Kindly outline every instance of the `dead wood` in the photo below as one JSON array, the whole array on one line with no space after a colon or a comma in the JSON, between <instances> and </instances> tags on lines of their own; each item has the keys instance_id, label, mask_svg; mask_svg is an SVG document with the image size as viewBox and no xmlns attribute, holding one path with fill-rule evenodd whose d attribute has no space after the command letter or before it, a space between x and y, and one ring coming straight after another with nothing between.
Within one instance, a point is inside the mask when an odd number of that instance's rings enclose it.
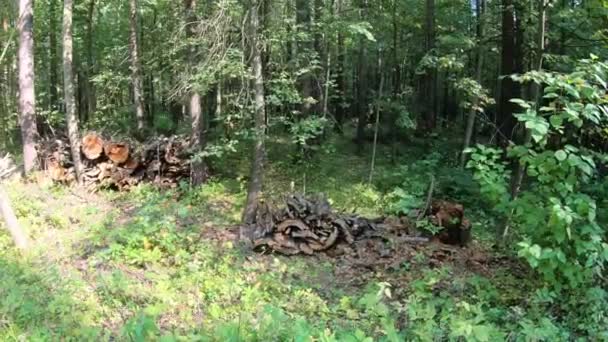
<instances>
[{"instance_id":1,"label":"dead wood","mask_svg":"<svg viewBox=\"0 0 608 342\"><path fill-rule=\"evenodd\" d=\"M97 134L92 132L84 135L82 139L82 151L85 157L90 160L94 160L98 158L103 154L104 150L104 140Z\"/></svg>"},{"instance_id":2,"label":"dead wood","mask_svg":"<svg viewBox=\"0 0 608 342\"><path fill-rule=\"evenodd\" d=\"M300 194L293 194L285 198L283 208L277 209L266 202L261 202L256 209L255 221L250 227L253 231L252 235L254 248L271 250L275 252L287 255L293 255L302 253L308 255L327 250L339 243L353 244L357 235L361 235L364 231L376 229L374 225L370 220L350 214L343 214L332 211L330 204L324 196L320 195L312 197L306 197Z\"/></svg>"},{"instance_id":3,"label":"dead wood","mask_svg":"<svg viewBox=\"0 0 608 342\"><path fill-rule=\"evenodd\" d=\"M110 139L104 139L99 133L88 133L83 136L81 150L84 158L83 182L86 187L92 191L101 188L111 188L119 190L127 190L142 182L149 182L162 187L176 187L181 180L188 180L190 173L190 155L187 147L189 143L188 138L182 136L166 137L153 137L143 144L137 143L128 138L117 141ZM38 147L40 158L40 164L45 171L48 177L57 182L70 183L75 179L70 151L65 137L41 140Z\"/></svg>"}]
</instances>

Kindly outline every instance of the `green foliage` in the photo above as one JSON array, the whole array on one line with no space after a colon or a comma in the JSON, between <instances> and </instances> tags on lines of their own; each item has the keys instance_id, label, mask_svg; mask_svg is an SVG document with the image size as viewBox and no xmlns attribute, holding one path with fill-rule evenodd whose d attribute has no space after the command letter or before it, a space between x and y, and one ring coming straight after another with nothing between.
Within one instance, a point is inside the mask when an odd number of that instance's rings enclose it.
<instances>
[{"instance_id":1,"label":"green foliage","mask_svg":"<svg viewBox=\"0 0 608 342\"><path fill-rule=\"evenodd\" d=\"M495 205L496 212L509 220L521 237L518 247L518 255L525 259L531 267L540 273L551 299L567 291L574 298L586 297L582 288L592 288L602 281L602 273L608 261L608 247L604 227L606 223L598 219L597 213L602 194L587 191L596 181L597 166L596 160L604 158L604 152L592 149L585 141L586 132L593 132L592 127L602 127L608 123L606 112L606 81L608 74L608 65L594 58L581 62L578 68L571 74L540 73L536 72L519 77L520 81L535 81L544 84L544 105L537 109L533 105L518 99L512 100L523 108L524 112L516 116L528 130L531 140L525 144L511 146L508 151L509 156L516 159L526 170L527 182L515 199L511 199L509 193L509 173L499 151L481 146L476 149L468 166L475 170L475 176L487 200ZM605 316L601 314L590 316L596 319L580 328L591 334L596 334L592 328L596 324L605 325ZM561 302L562 307L570 307L571 303ZM582 310L577 306L573 306L571 310ZM601 306L606 305L602 298Z\"/></svg>"}]
</instances>

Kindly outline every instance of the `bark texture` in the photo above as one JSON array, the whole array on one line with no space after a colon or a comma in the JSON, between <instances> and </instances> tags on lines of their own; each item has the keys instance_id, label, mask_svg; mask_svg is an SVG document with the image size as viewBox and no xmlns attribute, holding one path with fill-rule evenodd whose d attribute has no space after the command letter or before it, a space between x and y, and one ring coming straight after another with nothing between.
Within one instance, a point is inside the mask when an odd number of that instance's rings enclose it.
<instances>
[{"instance_id":1,"label":"bark texture","mask_svg":"<svg viewBox=\"0 0 608 342\"><path fill-rule=\"evenodd\" d=\"M36 166L37 157L36 144L36 140L38 135L35 112L36 104L34 81L34 50L33 27L33 0L19 0L19 7L18 30L19 33L18 62L19 104L20 121L23 150L24 167L25 173L31 172Z\"/></svg>"},{"instance_id":2,"label":"bark texture","mask_svg":"<svg viewBox=\"0 0 608 342\"><path fill-rule=\"evenodd\" d=\"M264 82L260 44L258 37L259 23L258 12L258 4L256 0L252 0L250 12L250 31L252 46L252 66L254 82L255 102L254 120L255 124L255 140L252 159L252 163L248 190L247 199L243 215L243 223L248 224L254 223L256 210L262 189L264 171L265 149L265 97Z\"/></svg>"},{"instance_id":3,"label":"bark texture","mask_svg":"<svg viewBox=\"0 0 608 342\"><path fill-rule=\"evenodd\" d=\"M139 54L138 23L138 7L137 0L130 0L130 33L129 40L131 60L131 66L133 89L133 100L136 118L137 129L140 134L144 128L145 118L144 109L142 71L141 63Z\"/></svg>"},{"instance_id":4,"label":"bark texture","mask_svg":"<svg viewBox=\"0 0 608 342\"><path fill-rule=\"evenodd\" d=\"M72 0L64 0L63 17L63 64L64 86L64 98L66 109L66 120L71 152L76 178L80 183L82 174L82 166L80 152L79 122L76 110L76 101L74 91L73 66L73 45L72 28L73 6Z\"/></svg>"},{"instance_id":5,"label":"bark texture","mask_svg":"<svg viewBox=\"0 0 608 342\"><path fill-rule=\"evenodd\" d=\"M191 121L191 146L198 151L202 151L205 146L205 138L203 126L203 117L201 101L201 96L198 89L192 88L188 96L188 105ZM195 14L196 4L196 0L184 0L186 27L186 33L189 38L193 38L196 34L196 23L197 19ZM205 162L202 157L196 159L192 162L191 173L191 182L194 186L202 184L205 180L207 171ZM194 73L196 62L196 49L192 46L188 52L188 63L190 66L190 73Z\"/></svg>"}]
</instances>

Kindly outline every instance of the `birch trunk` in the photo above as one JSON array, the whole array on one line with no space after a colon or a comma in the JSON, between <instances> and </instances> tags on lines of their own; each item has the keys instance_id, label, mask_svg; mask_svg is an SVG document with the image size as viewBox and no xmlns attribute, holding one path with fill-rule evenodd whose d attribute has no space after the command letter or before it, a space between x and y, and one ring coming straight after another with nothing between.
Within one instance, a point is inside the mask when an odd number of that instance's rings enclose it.
<instances>
[{"instance_id":1,"label":"birch trunk","mask_svg":"<svg viewBox=\"0 0 608 342\"><path fill-rule=\"evenodd\" d=\"M26 174L32 171L36 166L37 159L36 140L38 135L35 110L36 104L34 81L34 50L33 27L33 0L19 0L19 7L18 30L19 33L18 60L19 107L20 121L23 149L24 169Z\"/></svg>"},{"instance_id":2,"label":"birch trunk","mask_svg":"<svg viewBox=\"0 0 608 342\"><path fill-rule=\"evenodd\" d=\"M63 64L64 86L64 98L66 109L66 120L71 152L77 179L80 183L82 174L82 166L80 154L80 142L78 117L76 113L76 103L74 91L73 66L73 45L72 28L73 6L72 0L64 0L63 17Z\"/></svg>"},{"instance_id":3,"label":"birch trunk","mask_svg":"<svg viewBox=\"0 0 608 342\"><path fill-rule=\"evenodd\" d=\"M133 98L136 117L137 129L140 134L144 128L145 116L144 112L143 89L143 85L141 73L141 63L139 55L139 46L137 25L138 23L138 7L137 0L130 0L130 34L129 38L131 61L131 66L133 89Z\"/></svg>"}]
</instances>

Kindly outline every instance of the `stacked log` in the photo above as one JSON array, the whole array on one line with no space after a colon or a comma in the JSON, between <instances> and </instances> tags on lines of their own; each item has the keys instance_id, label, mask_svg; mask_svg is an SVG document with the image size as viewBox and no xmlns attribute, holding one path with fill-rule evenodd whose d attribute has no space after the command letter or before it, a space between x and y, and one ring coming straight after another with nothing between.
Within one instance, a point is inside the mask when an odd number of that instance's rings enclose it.
<instances>
[{"instance_id":1,"label":"stacked log","mask_svg":"<svg viewBox=\"0 0 608 342\"><path fill-rule=\"evenodd\" d=\"M120 190L127 190L142 182L150 182L165 187L176 187L181 180L190 178L190 163L188 151L188 139L178 136L152 138L142 144L131 141L107 139L96 133L92 132L84 135L81 142L81 150L84 167L82 177L83 184L92 190L103 188L114 188ZM39 146L41 160L41 164L49 177L55 181L69 183L76 179L67 139L54 139L41 142Z\"/></svg>"},{"instance_id":2,"label":"stacked log","mask_svg":"<svg viewBox=\"0 0 608 342\"><path fill-rule=\"evenodd\" d=\"M277 209L264 202L258 205L255 222L251 223L249 229L253 230L252 236L255 249L268 249L286 255L305 254L309 255L330 249L339 243L352 244L356 238L368 230L375 230L374 222L356 215L339 213L334 212L325 197L321 195L307 198L300 194L289 195L285 200L284 207Z\"/></svg>"}]
</instances>

